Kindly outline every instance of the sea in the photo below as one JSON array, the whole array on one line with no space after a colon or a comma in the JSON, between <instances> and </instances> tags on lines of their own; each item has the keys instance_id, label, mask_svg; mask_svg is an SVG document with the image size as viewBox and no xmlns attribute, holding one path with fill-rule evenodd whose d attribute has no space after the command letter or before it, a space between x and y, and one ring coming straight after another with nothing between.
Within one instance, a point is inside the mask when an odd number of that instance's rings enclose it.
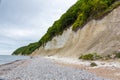
<instances>
[{"instance_id":1,"label":"sea","mask_svg":"<svg viewBox=\"0 0 120 80\"><path fill-rule=\"evenodd\" d=\"M0 65L3 64L9 63L17 60L28 59L30 58L27 56L21 56L9 55L0 55Z\"/></svg>"}]
</instances>

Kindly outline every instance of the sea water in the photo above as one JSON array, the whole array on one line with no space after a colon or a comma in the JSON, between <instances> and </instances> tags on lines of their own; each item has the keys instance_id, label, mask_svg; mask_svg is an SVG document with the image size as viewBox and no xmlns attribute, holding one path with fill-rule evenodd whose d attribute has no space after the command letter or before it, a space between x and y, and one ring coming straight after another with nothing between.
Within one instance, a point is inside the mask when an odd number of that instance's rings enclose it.
<instances>
[{"instance_id":1,"label":"sea water","mask_svg":"<svg viewBox=\"0 0 120 80\"><path fill-rule=\"evenodd\" d=\"M0 65L3 64L9 63L17 60L28 59L30 57L26 56L20 56L8 55L0 55Z\"/></svg>"}]
</instances>

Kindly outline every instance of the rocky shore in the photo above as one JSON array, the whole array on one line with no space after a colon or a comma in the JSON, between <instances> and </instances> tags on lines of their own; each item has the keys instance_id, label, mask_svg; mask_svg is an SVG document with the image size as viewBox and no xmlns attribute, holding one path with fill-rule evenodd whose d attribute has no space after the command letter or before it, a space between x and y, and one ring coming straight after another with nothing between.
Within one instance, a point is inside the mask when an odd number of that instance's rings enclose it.
<instances>
[{"instance_id":1,"label":"rocky shore","mask_svg":"<svg viewBox=\"0 0 120 80\"><path fill-rule=\"evenodd\" d=\"M97 75L98 76L105 77L103 78L108 78L112 80L120 80L120 59L115 59L101 60L89 61L91 60L88 61L82 60L75 58L62 57L56 56L49 56L51 57L46 57L46 58L54 60L57 64L66 66L71 67L82 69L83 69L89 72ZM92 68L91 63L95 63L97 65L93 67Z\"/></svg>"},{"instance_id":2,"label":"rocky shore","mask_svg":"<svg viewBox=\"0 0 120 80\"><path fill-rule=\"evenodd\" d=\"M0 80L109 80L111 79L107 79L100 77L99 77L92 73L86 71L86 70L74 67L67 66L56 64L54 60L46 58L38 57L36 58L34 58L26 60L22 60L13 62L5 65L1 65L0 68Z\"/></svg>"}]
</instances>

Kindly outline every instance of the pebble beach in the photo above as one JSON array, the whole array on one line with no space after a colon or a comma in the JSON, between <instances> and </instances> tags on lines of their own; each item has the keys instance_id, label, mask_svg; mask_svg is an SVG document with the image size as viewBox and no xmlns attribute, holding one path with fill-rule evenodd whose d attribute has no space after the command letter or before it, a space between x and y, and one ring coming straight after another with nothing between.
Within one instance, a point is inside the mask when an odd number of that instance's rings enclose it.
<instances>
[{"instance_id":1,"label":"pebble beach","mask_svg":"<svg viewBox=\"0 0 120 80\"><path fill-rule=\"evenodd\" d=\"M0 67L0 80L111 80L109 79L104 78L94 75L96 74L91 73L79 68L77 68L66 66L60 65L55 63L54 60L41 57L36 57L38 58L34 58L26 60L15 61L11 63L2 65Z\"/></svg>"}]
</instances>

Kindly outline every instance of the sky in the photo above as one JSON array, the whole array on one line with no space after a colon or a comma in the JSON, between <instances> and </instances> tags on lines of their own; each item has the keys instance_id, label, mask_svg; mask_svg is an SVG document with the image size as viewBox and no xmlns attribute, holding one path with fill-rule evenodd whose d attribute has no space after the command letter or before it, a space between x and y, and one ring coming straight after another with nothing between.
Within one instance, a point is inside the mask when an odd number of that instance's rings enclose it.
<instances>
[{"instance_id":1,"label":"sky","mask_svg":"<svg viewBox=\"0 0 120 80\"><path fill-rule=\"evenodd\" d=\"M74 4L77 0L0 0L0 55L8 55L12 54L13 51L22 46L29 45L27 44L35 42L39 40L45 34L47 30L54 22L55 21L60 18L61 15L66 12L67 9Z\"/></svg>"}]
</instances>

